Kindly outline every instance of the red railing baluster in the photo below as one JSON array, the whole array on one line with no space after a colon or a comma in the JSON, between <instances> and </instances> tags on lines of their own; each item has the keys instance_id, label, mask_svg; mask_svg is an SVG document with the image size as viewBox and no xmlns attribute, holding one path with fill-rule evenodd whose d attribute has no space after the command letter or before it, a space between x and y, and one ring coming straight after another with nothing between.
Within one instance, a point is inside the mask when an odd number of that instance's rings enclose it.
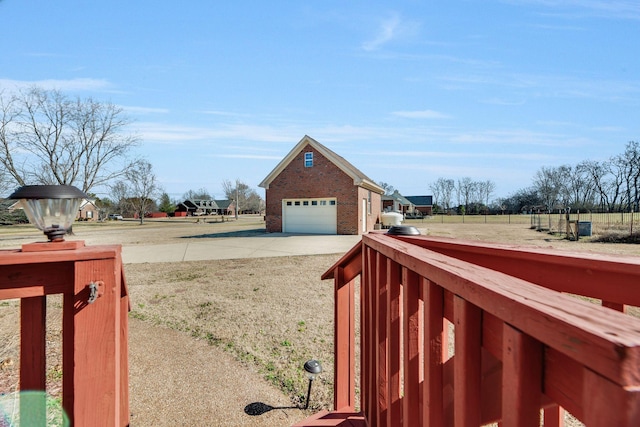
<instances>
[{"instance_id":1,"label":"red railing baluster","mask_svg":"<svg viewBox=\"0 0 640 427\"><path fill-rule=\"evenodd\" d=\"M376 325L376 333L377 351L375 364L377 368L376 382L377 382L377 417L380 427L391 427L391 420L389 406L389 335L390 326L389 317L389 299L388 295L389 289L387 281L387 259L380 254L376 252L376 298L375 311L377 315L375 319Z\"/></svg>"},{"instance_id":2,"label":"red railing baluster","mask_svg":"<svg viewBox=\"0 0 640 427\"><path fill-rule=\"evenodd\" d=\"M389 381L390 417L393 426L402 425L403 413L401 381L401 369L402 352L401 344L402 329L401 312L401 273L400 266L395 262L389 259L387 267L387 281L389 288L389 317L390 331L389 344L390 348L389 361L389 367L390 377Z\"/></svg>"},{"instance_id":3,"label":"red railing baluster","mask_svg":"<svg viewBox=\"0 0 640 427\"><path fill-rule=\"evenodd\" d=\"M503 325L503 354L502 358L503 364L502 387L502 427L539 427L539 414L541 405L542 365L542 345L536 340L507 324Z\"/></svg>"},{"instance_id":4,"label":"red railing baluster","mask_svg":"<svg viewBox=\"0 0 640 427\"><path fill-rule=\"evenodd\" d=\"M444 328L444 290L436 284L424 279L424 298L425 304L424 313L425 371L423 385L423 417L425 427L439 427L444 425L443 380L443 365L444 357L442 353L446 353L447 334Z\"/></svg>"},{"instance_id":5,"label":"red railing baluster","mask_svg":"<svg viewBox=\"0 0 640 427\"><path fill-rule=\"evenodd\" d=\"M422 357L420 342L420 307L419 303L420 289L420 278L415 272L403 267L402 272L403 296L403 345L404 353L403 362L404 368L403 425L407 427L421 425L420 406L420 384L421 378L420 365Z\"/></svg>"},{"instance_id":6,"label":"red railing baluster","mask_svg":"<svg viewBox=\"0 0 640 427\"><path fill-rule=\"evenodd\" d=\"M478 427L481 423L481 320L482 314L480 309L457 295L454 298L455 353L454 358L454 427Z\"/></svg>"}]
</instances>

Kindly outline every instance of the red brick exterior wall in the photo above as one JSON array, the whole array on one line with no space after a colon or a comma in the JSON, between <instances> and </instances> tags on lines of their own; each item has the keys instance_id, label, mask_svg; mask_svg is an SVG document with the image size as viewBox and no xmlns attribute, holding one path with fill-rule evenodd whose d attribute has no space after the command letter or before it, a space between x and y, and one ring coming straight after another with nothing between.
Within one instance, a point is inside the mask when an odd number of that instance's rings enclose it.
<instances>
[{"instance_id":1,"label":"red brick exterior wall","mask_svg":"<svg viewBox=\"0 0 640 427\"><path fill-rule=\"evenodd\" d=\"M360 191L369 192L354 185L353 179L346 174L330 161L308 144L285 168L269 185L265 195L266 199L266 232L282 232L282 200L298 198L323 198L336 197L337 212L337 234L361 234L361 207L363 195ZM313 152L313 167L308 168L304 166L304 154L308 152ZM380 195L376 193L377 203L373 209L377 216L380 206ZM375 221L374 217L368 230L372 230Z\"/></svg>"}]
</instances>

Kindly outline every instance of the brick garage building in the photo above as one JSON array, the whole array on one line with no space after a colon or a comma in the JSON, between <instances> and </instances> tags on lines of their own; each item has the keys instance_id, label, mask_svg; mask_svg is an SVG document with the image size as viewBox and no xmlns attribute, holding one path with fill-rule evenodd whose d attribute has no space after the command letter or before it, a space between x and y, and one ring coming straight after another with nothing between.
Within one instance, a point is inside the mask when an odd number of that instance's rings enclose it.
<instances>
[{"instance_id":1,"label":"brick garage building","mask_svg":"<svg viewBox=\"0 0 640 427\"><path fill-rule=\"evenodd\" d=\"M385 192L382 188L343 158L306 135L259 185L266 190L266 232L282 232L324 234L345 234L350 235L363 234L374 229L374 225L378 222L381 209L381 195Z\"/></svg>"}]
</instances>

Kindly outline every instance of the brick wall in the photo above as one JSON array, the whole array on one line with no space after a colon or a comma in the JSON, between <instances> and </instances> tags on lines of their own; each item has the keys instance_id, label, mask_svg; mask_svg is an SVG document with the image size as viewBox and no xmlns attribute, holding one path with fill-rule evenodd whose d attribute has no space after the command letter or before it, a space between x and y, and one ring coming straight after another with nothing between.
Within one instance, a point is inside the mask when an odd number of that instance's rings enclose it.
<instances>
[{"instance_id":1,"label":"brick wall","mask_svg":"<svg viewBox=\"0 0 640 427\"><path fill-rule=\"evenodd\" d=\"M266 192L266 232L282 232L282 199L301 198L320 198L335 197L337 201L337 234L359 234L361 217L360 210L361 198L358 189L353 183L353 179L346 174L312 147L307 145L270 184ZM304 156L305 152L313 152L314 166L309 168L304 167ZM379 211L380 201L380 195L377 195L377 208ZM372 224L369 229L374 229Z\"/></svg>"}]
</instances>

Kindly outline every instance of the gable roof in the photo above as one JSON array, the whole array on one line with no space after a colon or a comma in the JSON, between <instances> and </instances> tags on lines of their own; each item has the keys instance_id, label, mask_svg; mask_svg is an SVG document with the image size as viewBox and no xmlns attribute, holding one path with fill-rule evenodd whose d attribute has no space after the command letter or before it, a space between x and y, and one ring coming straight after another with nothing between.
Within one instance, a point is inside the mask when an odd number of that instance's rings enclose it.
<instances>
[{"instance_id":1,"label":"gable roof","mask_svg":"<svg viewBox=\"0 0 640 427\"><path fill-rule=\"evenodd\" d=\"M228 209L231 205L233 201L231 200L214 200L219 209Z\"/></svg>"},{"instance_id":2,"label":"gable roof","mask_svg":"<svg viewBox=\"0 0 640 427\"><path fill-rule=\"evenodd\" d=\"M432 200L432 196L406 196L406 200L407 199L412 203L417 206L431 206L433 205Z\"/></svg>"},{"instance_id":3,"label":"gable roof","mask_svg":"<svg viewBox=\"0 0 640 427\"><path fill-rule=\"evenodd\" d=\"M182 205L188 209L217 209L219 208L215 200L193 199L189 199L182 202L177 205Z\"/></svg>"},{"instance_id":4,"label":"gable roof","mask_svg":"<svg viewBox=\"0 0 640 427\"><path fill-rule=\"evenodd\" d=\"M307 135L305 135L300 141L267 176L258 186L267 189L271 183L291 162L307 145L311 146L345 173L354 180L354 185L362 187L380 194L384 194L384 189L377 184L345 159Z\"/></svg>"},{"instance_id":5,"label":"gable roof","mask_svg":"<svg viewBox=\"0 0 640 427\"><path fill-rule=\"evenodd\" d=\"M2 198L4 199L0 199L0 210L9 210L15 204L19 202L18 200L12 199L6 199Z\"/></svg>"},{"instance_id":6,"label":"gable roof","mask_svg":"<svg viewBox=\"0 0 640 427\"><path fill-rule=\"evenodd\" d=\"M393 194L389 195L383 195L382 200L391 200L396 201L401 205L409 206L413 204L412 202L400 194L398 190L395 190Z\"/></svg>"},{"instance_id":7,"label":"gable roof","mask_svg":"<svg viewBox=\"0 0 640 427\"><path fill-rule=\"evenodd\" d=\"M96 205L94 200L84 199L82 199L79 209L83 210L83 209L88 208L90 209L92 205L94 207L92 208L98 209L97 205Z\"/></svg>"}]
</instances>

